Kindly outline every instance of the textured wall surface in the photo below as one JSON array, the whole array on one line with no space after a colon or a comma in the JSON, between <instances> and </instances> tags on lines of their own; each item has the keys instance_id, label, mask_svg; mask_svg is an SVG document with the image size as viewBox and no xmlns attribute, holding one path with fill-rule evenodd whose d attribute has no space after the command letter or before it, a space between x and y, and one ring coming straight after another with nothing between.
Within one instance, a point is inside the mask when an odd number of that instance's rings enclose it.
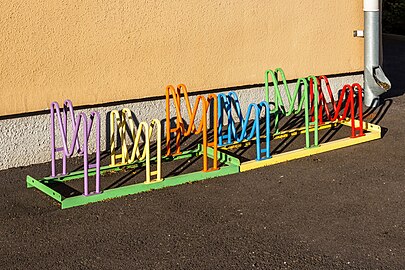
<instances>
[{"instance_id":1,"label":"textured wall surface","mask_svg":"<svg viewBox=\"0 0 405 270\"><path fill-rule=\"evenodd\" d=\"M363 29L362 1L344 0L319 0L309 1L295 0L249 1L227 0L181 0L167 1L145 0L107 0L59 1L43 0L30 1L22 0L0 1L0 115L6 115L47 109L51 101L69 98L75 101L76 105L88 105L112 101L164 95L164 85L169 84L185 83L193 91L263 83L264 69L282 67L290 79L306 75L337 74L363 70L362 39L352 38L353 29Z\"/></svg>"},{"instance_id":2,"label":"textured wall surface","mask_svg":"<svg viewBox=\"0 0 405 270\"><path fill-rule=\"evenodd\" d=\"M20 117L0 120L0 139L1 145L0 170L15 167L50 161L51 156L50 147L50 119L48 114L40 114L42 115ZM129 108L134 114L137 121L149 121L155 118L160 119L164 129L165 113L165 99L158 99L150 101L130 103L118 106L100 107L92 109L80 110L76 110L76 114L82 111L88 113L92 110L96 110L100 112L101 116L101 134L102 150L108 149L107 137L109 137L108 116L110 111L116 109ZM236 91L241 103L242 112L245 113L247 108L250 103L258 103L264 99L264 87L250 87ZM329 79L331 86L335 93L346 83L363 82L363 75L349 75ZM174 107L175 106L171 105L171 116L175 117ZM183 118L187 116L185 105L183 108ZM289 85L291 92L295 86L295 82ZM190 97L190 101L194 102L196 95ZM201 113L197 117L197 125L201 117ZM94 152L94 141L91 147ZM74 106L77 100L72 100ZM63 104L63 99L58 101ZM44 177L45 175L49 172L44 172ZM62 143L57 146L62 146ZM273 92L271 91L271 98ZM59 134L56 136L60 138Z\"/></svg>"}]
</instances>

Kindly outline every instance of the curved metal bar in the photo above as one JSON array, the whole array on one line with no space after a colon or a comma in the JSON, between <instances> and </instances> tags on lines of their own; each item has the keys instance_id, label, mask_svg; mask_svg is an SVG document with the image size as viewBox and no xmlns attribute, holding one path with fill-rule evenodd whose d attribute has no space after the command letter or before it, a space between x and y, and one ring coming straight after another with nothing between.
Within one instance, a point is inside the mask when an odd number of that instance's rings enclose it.
<instances>
[{"instance_id":1,"label":"curved metal bar","mask_svg":"<svg viewBox=\"0 0 405 270\"><path fill-rule=\"evenodd\" d=\"M351 137L358 137L364 135L363 124L363 88L357 83L351 85L347 84L343 86L337 101L335 100L327 76L320 76L315 80L311 80L310 85L311 101L314 93L319 93L319 102L313 101L312 104L318 104L318 106L312 105L311 111L318 108L319 112L318 120L319 124L323 124L325 118L328 121L345 120L348 116L350 110L350 115L352 126ZM359 123L359 127L355 127L356 109L356 97L357 99L357 104ZM328 93L332 107L332 112L329 107L325 97ZM325 94L325 90L322 86L322 81L325 84L327 93ZM312 83L318 81L317 86ZM356 95L354 89L358 90ZM325 117L324 117L323 110L325 111ZM317 88L317 91L313 90ZM341 114L342 108L343 112Z\"/></svg>"},{"instance_id":2,"label":"curved metal bar","mask_svg":"<svg viewBox=\"0 0 405 270\"><path fill-rule=\"evenodd\" d=\"M90 117L88 120L85 113L79 113L76 118L71 100L65 100L63 114L62 114L58 102L52 102L50 110L51 126L51 155L52 159L51 166L51 176L56 178L56 152L62 152L63 162L62 174L66 176L67 172L66 162L67 158L73 156L75 147L77 149L77 153L83 155L84 163L84 191L83 195L89 195L88 178L88 171L91 167L96 169L96 182L95 193L100 193L100 114L97 112L90 112ZM94 120L95 118L96 132L96 163L92 164L88 163L88 144L93 125ZM62 142L62 147L57 148L55 140L56 135L55 128L55 112L57 116L57 119ZM70 113L72 128L72 133L71 137L72 141L69 148L68 141L68 110ZM79 131L82 123L83 133L83 145L81 145L78 136Z\"/></svg>"},{"instance_id":3,"label":"curved metal bar","mask_svg":"<svg viewBox=\"0 0 405 270\"><path fill-rule=\"evenodd\" d=\"M309 120L310 114L310 94L308 81L316 77L310 76L307 78L299 78L296 83L294 92L291 94L284 72L281 68L277 68L273 71L268 69L265 73L265 99L270 105L269 84L270 76L274 86L274 109L270 111L275 116L274 126L276 135L279 131L279 119L280 115L289 116L293 114L300 114L304 109L305 115L306 141L306 148L311 147L310 138L310 126L314 125L314 146L318 146L318 122ZM279 76L281 77L281 81L283 84L288 104L288 109L285 107L279 87ZM318 108L313 110L315 118L318 118ZM318 100L318 95L314 91L316 100ZM298 96L301 92L302 96ZM296 102L298 106L295 106Z\"/></svg>"},{"instance_id":4,"label":"curved metal bar","mask_svg":"<svg viewBox=\"0 0 405 270\"><path fill-rule=\"evenodd\" d=\"M143 122L139 123L138 127L136 127L135 122L132 116L132 112L128 108L124 108L121 112L115 110L111 112L110 119L110 133L111 161L110 166L122 165L127 164L131 164L137 161L145 161L146 165L146 178L145 183L150 183L153 181L159 181L163 180L161 176L161 122L157 119L153 119L150 124ZM156 156L157 167L156 171L151 171L151 158L150 143L152 139L152 135L155 130L156 132L157 151ZM128 123L133 144L131 153L129 152L126 137L127 125ZM120 141L121 147L121 154L117 154L115 143L116 137ZM142 150L140 141L143 134L144 136L144 143ZM121 158L121 163L117 165L116 160ZM156 175L155 179L151 181L151 175Z\"/></svg>"},{"instance_id":5,"label":"curved metal bar","mask_svg":"<svg viewBox=\"0 0 405 270\"><path fill-rule=\"evenodd\" d=\"M181 136L189 136L193 134L197 135L201 133L203 134L203 171L218 170L217 152L218 140L218 133L214 131L214 137L212 142L208 142L208 136L207 115L209 112L209 107L214 105L213 129L216 131L218 128L218 102L216 94L211 94L206 98L203 96L197 96L193 109L191 107L186 86L183 84L179 84L176 89L172 85L166 86L166 155L171 156L171 134L175 132L176 144L176 150L173 154L181 154L180 143ZM184 94L184 101L186 105L188 115L189 123L187 130L185 128L181 111L181 94ZM171 120L170 113L170 100L173 101L176 112L176 127L172 128L170 121ZM211 147L214 149L213 166L208 169L208 156L207 147ZM197 128L195 123L197 114L201 104L202 110L202 119Z\"/></svg>"},{"instance_id":6,"label":"curved metal bar","mask_svg":"<svg viewBox=\"0 0 405 270\"><path fill-rule=\"evenodd\" d=\"M250 103L244 118L237 94L232 91L226 95L221 93L218 97L219 100L218 105L218 112L219 126L218 131L219 145L221 146L225 145L224 139L228 139L226 144L230 144L234 142L241 142L245 140L251 140L254 136L256 140L256 159L261 160L266 159L271 157L270 152L270 140L271 136L270 129L270 108L268 102L263 101L258 104ZM260 139L260 114L263 108L265 112L266 144L265 149L261 150ZM236 110L237 117L241 125L241 131L238 135L234 119L232 115L232 108ZM228 121L226 131L228 135L223 135L224 111ZM252 113L254 113L254 121L250 130L250 132L248 131L249 123ZM265 153L264 157L261 156Z\"/></svg>"}]
</instances>

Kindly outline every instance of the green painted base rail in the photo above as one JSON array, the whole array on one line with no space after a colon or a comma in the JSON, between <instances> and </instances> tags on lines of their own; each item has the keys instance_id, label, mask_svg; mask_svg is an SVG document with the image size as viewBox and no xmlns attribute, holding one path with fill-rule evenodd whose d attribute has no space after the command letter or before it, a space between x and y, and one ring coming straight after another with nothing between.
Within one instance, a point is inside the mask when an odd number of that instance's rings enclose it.
<instances>
[{"instance_id":1,"label":"green painted base rail","mask_svg":"<svg viewBox=\"0 0 405 270\"><path fill-rule=\"evenodd\" d=\"M143 192L184 184L216 177L238 173L240 170L240 161L238 159L219 151L217 153L218 161L225 164L217 170L208 172L199 171L165 178L164 180L158 182L144 183L139 183L131 185L104 190L102 193L89 195L90 196L79 195L71 197L65 197L50 187L52 183L64 182L83 178L83 171L79 171L55 178L48 177L37 180L28 175L26 181L28 188L36 188L54 199L60 203L62 209L83 205L96 202ZM199 156L202 155L202 146L200 145L196 150L186 151L179 155L172 157L168 157L162 158L164 162ZM143 162L135 162L135 163L113 167L105 166L101 168L101 173L119 171L125 168L127 169L141 167L145 166ZM208 147L208 156L213 159L213 149ZM94 175L95 169L89 171L89 175Z\"/></svg>"}]
</instances>

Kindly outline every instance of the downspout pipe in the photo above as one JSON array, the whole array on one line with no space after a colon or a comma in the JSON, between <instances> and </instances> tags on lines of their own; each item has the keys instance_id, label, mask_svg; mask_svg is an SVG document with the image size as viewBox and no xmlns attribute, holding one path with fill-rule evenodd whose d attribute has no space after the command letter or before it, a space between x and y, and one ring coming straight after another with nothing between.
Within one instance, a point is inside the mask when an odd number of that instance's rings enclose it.
<instances>
[{"instance_id":1,"label":"downspout pipe","mask_svg":"<svg viewBox=\"0 0 405 270\"><path fill-rule=\"evenodd\" d=\"M391 83L385 75L380 65L380 42L381 38L380 33L381 33L380 28L381 23L380 20L380 0L364 0L364 104L369 107L376 107L380 105L380 98L379 96L387 91L391 88Z\"/></svg>"}]
</instances>

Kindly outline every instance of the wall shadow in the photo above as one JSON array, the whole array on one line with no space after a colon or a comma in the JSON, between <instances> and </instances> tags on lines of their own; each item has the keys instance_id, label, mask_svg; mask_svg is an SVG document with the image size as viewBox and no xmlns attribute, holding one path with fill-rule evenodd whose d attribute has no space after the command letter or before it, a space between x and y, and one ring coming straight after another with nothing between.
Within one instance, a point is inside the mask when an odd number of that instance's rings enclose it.
<instances>
[{"instance_id":1,"label":"wall shadow","mask_svg":"<svg viewBox=\"0 0 405 270\"><path fill-rule=\"evenodd\" d=\"M402 96L405 92L405 37L384 34L382 40L383 38L383 68L386 75L391 82L392 88L381 96L383 100L384 99L390 98L398 96Z\"/></svg>"}]
</instances>

